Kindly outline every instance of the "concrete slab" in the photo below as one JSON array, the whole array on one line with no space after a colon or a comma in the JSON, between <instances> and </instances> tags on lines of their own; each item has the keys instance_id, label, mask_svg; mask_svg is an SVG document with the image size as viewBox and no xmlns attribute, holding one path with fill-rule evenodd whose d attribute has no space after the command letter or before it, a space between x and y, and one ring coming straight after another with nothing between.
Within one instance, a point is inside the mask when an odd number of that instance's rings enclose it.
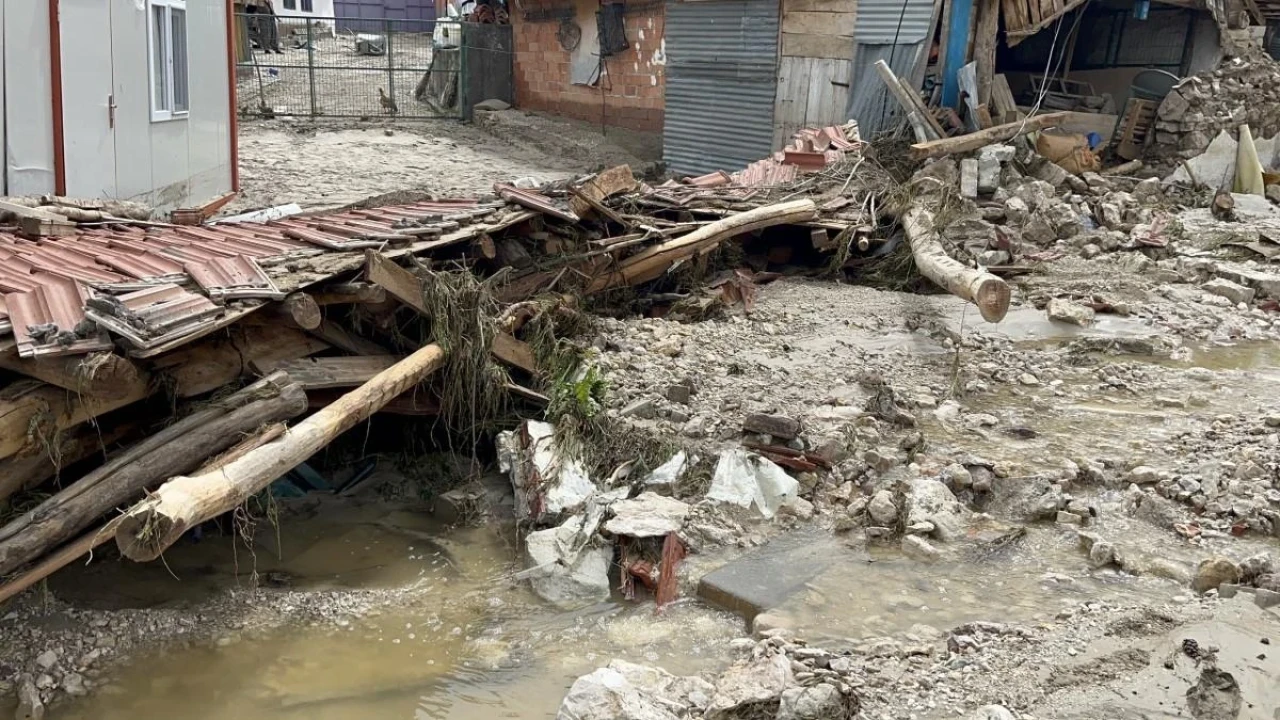
<instances>
[{"instance_id":1,"label":"concrete slab","mask_svg":"<svg viewBox=\"0 0 1280 720\"><path fill-rule=\"evenodd\" d=\"M760 613L779 606L805 587L807 583L831 566L837 560L827 542L816 542L805 533L794 537L780 538L704 576L699 583L698 597L706 603L742 615L749 623Z\"/></svg>"}]
</instances>

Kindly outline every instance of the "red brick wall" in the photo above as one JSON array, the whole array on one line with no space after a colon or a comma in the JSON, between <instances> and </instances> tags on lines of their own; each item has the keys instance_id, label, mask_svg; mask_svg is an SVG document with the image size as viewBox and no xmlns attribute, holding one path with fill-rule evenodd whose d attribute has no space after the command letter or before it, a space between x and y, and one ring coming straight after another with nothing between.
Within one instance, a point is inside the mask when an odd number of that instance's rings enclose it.
<instances>
[{"instance_id":1,"label":"red brick wall","mask_svg":"<svg viewBox=\"0 0 1280 720\"><path fill-rule=\"evenodd\" d=\"M514 69L516 106L524 109L541 111L595 123L603 122L607 125L647 132L662 132L665 85L665 49L663 45L664 14L662 5L657 3L642 10L625 14L626 35L630 48L617 55L607 58L602 81L596 86L573 85L570 80L570 53L564 50L557 38L559 20L528 22L523 18L524 10L538 11L538 4L522 3L512 16L515 47ZM594 14L599 6L597 0L576 0L578 23L582 27L595 22Z\"/></svg>"}]
</instances>

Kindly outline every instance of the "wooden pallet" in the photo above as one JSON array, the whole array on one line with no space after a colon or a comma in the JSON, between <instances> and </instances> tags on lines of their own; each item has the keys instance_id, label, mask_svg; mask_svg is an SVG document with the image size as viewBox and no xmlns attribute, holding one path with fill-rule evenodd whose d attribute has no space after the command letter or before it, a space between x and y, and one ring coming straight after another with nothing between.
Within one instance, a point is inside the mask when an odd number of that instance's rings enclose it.
<instances>
[{"instance_id":1,"label":"wooden pallet","mask_svg":"<svg viewBox=\"0 0 1280 720\"><path fill-rule=\"evenodd\" d=\"M1126 103L1119 126L1117 148L1116 153L1127 160L1140 158L1153 136L1153 129L1158 103L1155 101L1135 98L1131 98Z\"/></svg>"}]
</instances>

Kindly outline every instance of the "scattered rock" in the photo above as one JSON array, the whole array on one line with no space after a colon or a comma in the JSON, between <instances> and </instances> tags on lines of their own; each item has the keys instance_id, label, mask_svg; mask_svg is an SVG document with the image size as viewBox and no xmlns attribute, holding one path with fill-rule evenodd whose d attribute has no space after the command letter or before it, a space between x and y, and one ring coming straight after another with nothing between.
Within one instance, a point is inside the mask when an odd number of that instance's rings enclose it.
<instances>
[{"instance_id":1,"label":"scattered rock","mask_svg":"<svg viewBox=\"0 0 1280 720\"><path fill-rule=\"evenodd\" d=\"M812 687L798 688L789 688L781 693L776 720L846 720L856 713L856 703L851 703L840 693L839 689L829 684L824 683Z\"/></svg>"},{"instance_id":2,"label":"scattered rock","mask_svg":"<svg viewBox=\"0 0 1280 720\"><path fill-rule=\"evenodd\" d=\"M756 414L747 416L743 422L743 431L758 433L793 441L800 433L800 421L787 417Z\"/></svg>"},{"instance_id":3,"label":"scattered rock","mask_svg":"<svg viewBox=\"0 0 1280 720\"><path fill-rule=\"evenodd\" d=\"M1197 567L1191 586L1194 591L1202 594L1218 588L1221 584L1226 583L1237 584L1240 579L1240 569L1231 560L1221 557L1214 557L1202 561Z\"/></svg>"},{"instance_id":4,"label":"scattered rock","mask_svg":"<svg viewBox=\"0 0 1280 720\"><path fill-rule=\"evenodd\" d=\"M50 649L45 651L36 657L36 662L42 669L47 671L53 668L56 664L58 659L58 655L54 650Z\"/></svg>"},{"instance_id":5,"label":"scattered rock","mask_svg":"<svg viewBox=\"0 0 1280 720\"><path fill-rule=\"evenodd\" d=\"M86 695L88 691L86 687L84 678L80 673L70 672L63 676L61 684L63 690L69 695L73 697L80 697Z\"/></svg>"},{"instance_id":6,"label":"scattered rock","mask_svg":"<svg viewBox=\"0 0 1280 720\"><path fill-rule=\"evenodd\" d=\"M962 536L964 523L971 513L939 479L918 477L911 479L908 499L906 525L912 525L922 522L932 523L935 529L932 535L943 542L949 542Z\"/></svg>"},{"instance_id":7,"label":"scattered rock","mask_svg":"<svg viewBox=\"0 0 1280 720\"><path fill-rule=\"evenodd\" d=\"M910 534L903 537L901 541L901 549L905 556L916 561L930 563L941 560L943 553L926 539L920 535Z\"/></svg>"},{"instance_id":8,"label":"scattered rock","mask_svg":"<svg viewBox=\"0 0 1280 720\"><path fill-rule=\"evenodd\" d=\"M1060 298L1052 298L1046 306L1046 314L1050 320L1080 326L1087 326L1093 323L1095 314L1091 308Z\"/></svg>"},{"instance_id":9,"label":"scattered rock","mask_svg":"<svg viewBox=\"0 0 1280 720\"><path fill-rule=\"evenodd\" d=\"M972 720L1017 720L1017 717L1011 711L1004 707L999 705L989 705L981 708L971 716Z\"/></svg>"},{"instance_id":10,"label":"scattered rock","mask_svg":"<svg viewBox=\"0 0 1280 720\"><path fill-rule=\"evenodd\" d=\"M45 708L40 696L39 691L29 675L24 675L19 680L17 691L18 704L14 716L16 720L43 720L45 713Z\"/></svg>"},{"instance_id":11,"label":"scattered rock","mask_svg":"<svg viewBox=\"0 0 1280 720\"><path fill-rule=\"evenodd\" d=\"M632 402L623 408L618 414L623 417L637 417L645 419L652 419L656 413L656 405L653 399L649 398L642 398Z\"/></svg>"},{"instance_id":12,"label":"scattered rock","mask_svg":"<svg viewBox=\"0 0 1280 720\"><path fill-rule=\"evenodd\" d=\"M881 526L892 527L898 520L898 510L893 493L887 490L882 490L875 493L868 504L867 511L874 523Z\"/></svg>"},{"instance_id":13,"label":"scattered rock","mask_svg":"<svg viewBox=\"0 0 1280 720\"><path fill-rule=\"evenodd\" d=\"M565 609L571 609L609 599L611 590L609 568L613 558L613 547L594 547L587 545L594 531L584 532L584 518L574 516L559 527L533 532L526 537L525 553L527 570L520 575L528 578L534 591L545 600Z\"/></svg>"},{"instance_id":14,"label":"scattered rock","mask_svg":"<svg viewBox=\"0 0 1280 720\"><path fill-rule=\"evenodd\" d=\"M781 695L787 689L796 684L791 661L784 654L774 654L735 664L720 676L715 686L715 690L705 716L706 720L736 720L740 718L775 717L781 702Z\"/></svg>"},{"instance_id":15,"label":"scattered rock","mask_svg":"<svg viewBox=\"0 0 1280 720\"><path fill-rule=\"evenodd\" d=\"M1256 290L1223 278L1216 278L1203 284L1200 289L1211 294L1226 298L1234 305L1251 303L1256 295Z\"/></svg>"},{"instance_id":16,"label":"scattered rock","mask_svg":"<svg viewBox=\"0 0 1280 720\"><path fill-rule=\"evenodd\" d=\"M1154 468L1149 466L1142 465L1134 468L1128 473L1128 481L1138 485L1144 485L1157 483L1161 478L1160 472Z\"/></svg>"}]
</instances>

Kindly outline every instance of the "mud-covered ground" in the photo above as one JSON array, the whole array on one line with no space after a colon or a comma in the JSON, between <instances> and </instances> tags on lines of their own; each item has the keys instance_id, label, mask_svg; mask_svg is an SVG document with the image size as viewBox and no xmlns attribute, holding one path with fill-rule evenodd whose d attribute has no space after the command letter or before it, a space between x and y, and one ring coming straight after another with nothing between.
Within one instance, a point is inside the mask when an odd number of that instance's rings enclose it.
<instances>
[{"instance_id":1,"label":"mud-covered ground","mask_svg":"<svg viewBox=\"0 0 1280 720\"><path fill-rule=\"evenodd\" d=\"M259 536L257 557L229 553L229 538L174 549L170 567L132 568L105 550L92 567L70 569L0 611L0 697L27 684L76 717L176 716L185 701L212 708L200 717L552 717L571 680L618 657L725 684L721 671L740 658L782 657L797 686L827 685L856 700L863 718L1275 717L1280 616L1253 603L1280 580L1280 316L1263 294L1236 302L1214 278L1216 262L1238 265L1222 241L1276 221L1267 217L1221 225L1192 210L1186 235L1164 250L1076 248L1014 279L1014 309L996 326L952 296L911 294L793 275L758 288L754 307L695 322L637 317L600 320L591 339L610 390L607 411L639 431L679 441L707 461L741 443L747 415L784 416L801 426L791 450L822 454L833 470L799 475L804 501L770 521L726 517L709 508L689 530L699 539L682 581L686 600L664 614L622 599L569 614L540 605L518 579L518 549L501 531L451 531L413 511L343 507L317 526L315 509L285 513L284 553ZM276 123L250 127L241 143L247 189L239 209L304 200L309 208L337 206L387 191L421 187L443 195L485 192L496 179L561 177L618 157L616 149L585 159L515 149L475 129L455 126L437 135L379 128L305 131ZM740 559L753 545L807 536L841 561L754 626L690 599L700 574ZM1096 316L1083 325L1048 319L1049 300L1092 304ZM912 499L942 488L949 499L921 515ZM339 683L349 664L324 658L346 653L371 669ZM244 675L218 681L197 668L236 666ZM1226 599L1213 589L1223 582L1255 586ZM676 704L700 718L707 699L686 697Z\"/></svg>"}]
</instances>

